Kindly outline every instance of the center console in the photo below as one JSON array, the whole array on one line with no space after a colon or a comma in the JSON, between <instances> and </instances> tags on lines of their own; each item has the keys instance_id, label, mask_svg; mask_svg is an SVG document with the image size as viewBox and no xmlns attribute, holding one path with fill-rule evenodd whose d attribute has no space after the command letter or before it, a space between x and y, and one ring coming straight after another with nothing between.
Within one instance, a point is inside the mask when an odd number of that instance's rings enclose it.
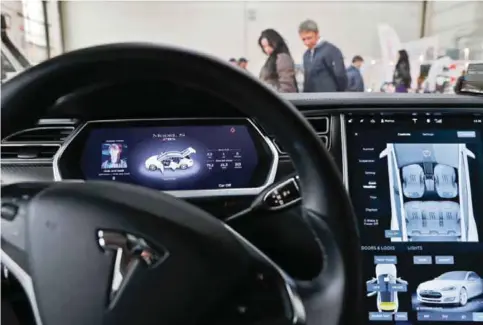
<instances>
[{"instance_id":1,"label":"center console","mask_svg":"<svg viewBox=\"0 0 483 325\"><path fill-rule=\"evenodd\" d=\"M344 178L352 199L359 223L364 265L365 292L364 305L367 324L391 323L412 324L459 322L483 322L483 116L469 114L465 115L425 113L397 113L363 114L345 114L344 128L345 159Z\"/></svg>"}]
</instances>

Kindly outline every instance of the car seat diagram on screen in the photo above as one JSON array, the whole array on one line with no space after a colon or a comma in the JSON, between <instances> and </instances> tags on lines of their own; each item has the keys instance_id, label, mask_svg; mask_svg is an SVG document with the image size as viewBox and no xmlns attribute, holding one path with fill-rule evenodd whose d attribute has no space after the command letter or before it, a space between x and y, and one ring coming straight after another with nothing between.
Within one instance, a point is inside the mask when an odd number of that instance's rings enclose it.
<instances>
[{"instance_id":1,"label":"car seat diagram on screen","mask_svg":"<svg viewBox=\"0 0 483 325\"><path fill-rule=\"evenodd\" d=\"M468 159L475 159L475 154L468 149L465 144L456 143L452 144L389 143L378 157L387 159L390 189L391 211L391 242L479 242L479 237L474 215Z\"/></svg>"}]
</instances>

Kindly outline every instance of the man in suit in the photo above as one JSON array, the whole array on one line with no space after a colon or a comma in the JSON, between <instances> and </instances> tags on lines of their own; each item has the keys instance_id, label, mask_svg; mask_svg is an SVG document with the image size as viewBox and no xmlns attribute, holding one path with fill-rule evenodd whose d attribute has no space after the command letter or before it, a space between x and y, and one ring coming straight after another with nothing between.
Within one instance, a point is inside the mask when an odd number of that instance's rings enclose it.
<instances>
[{"instance_id":1,"label":"man in suit","mask_svg":"<svg viewBox=\"0 0 483 325\"><path fill-rule=\"evenodd\" d=\"M320 37L317 24L312 20L306 20L299 25L299 35L303 42L307 48L303 58L304 72L304 83L303 92L342 92L347 90L347 76L342 53L338 47Z\"/></svg>"},{"instance_id":2,"label":"man in suit","mask_svg":"<svg viewBox=\"0 0 483 325\"><path fill-rule=\"evenodd\" d=\"M352 92L364 92L364 83L362 75L360 71L361 68L364 62L363 58L361 56L357 55L352 59L352 64L347 70L348 84L347 91Z\"/></svg>"}]
</instances>

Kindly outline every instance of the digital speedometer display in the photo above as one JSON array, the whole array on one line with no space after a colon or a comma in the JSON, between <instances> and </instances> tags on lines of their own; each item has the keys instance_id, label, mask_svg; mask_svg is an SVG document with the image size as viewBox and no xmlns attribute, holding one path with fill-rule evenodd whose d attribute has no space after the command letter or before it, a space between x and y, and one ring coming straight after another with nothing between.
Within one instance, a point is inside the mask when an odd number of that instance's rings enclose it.
<instances>
[{"instance_id":1,"label":"digital speedometer display","mask_svg":"<svg viewBox=\"0 0 483 325\"><path fill-rule=\"evenodd\" d=\"M250 131L250 126L242 123L229 125L181 125L110 127L108 125L92 129L88 134L81 157L81 168L86 180L109 180L132 183L156 189L170 191L193 190L232 189L262 186L266 177L257 177L257 170L264 169L264 162L259 157L260 150Z\"/></svg>"}]
</instances>

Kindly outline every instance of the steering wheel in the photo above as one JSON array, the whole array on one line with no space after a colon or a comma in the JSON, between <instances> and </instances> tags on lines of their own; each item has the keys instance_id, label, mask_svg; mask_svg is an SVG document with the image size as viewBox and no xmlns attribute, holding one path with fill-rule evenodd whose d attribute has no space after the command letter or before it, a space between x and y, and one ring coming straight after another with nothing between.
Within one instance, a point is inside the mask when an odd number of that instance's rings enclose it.
<instances>
[{"instance_id":1,"label":"steering wheel","mask_svg":"<svg viewBox=\"0 0 483 325\"><path fill-rule=\"evenodd\" d=\"M303 280L293 278L247 240L226 224L198 208L164 193L132 185L110 182L82 182L20 183L2 187L2 264L19 279L29 298L38 325L160 324L359 324L362 318L359 310L362 287L360 249L356 222L347 193L332 159L312 128L300 112L288 102L247 74L212 57L170 47L144 44L112 44L74 51L44 62L18 75L3 86L1 99L2 137L32 125L47 112L48 107L58 98L84 87L98 83L127 80L156 79L178 82L214 94L258 121L273 134L290 155L300 180L302 214L301 219L318 246L323 263L317 276ZM259 312L248 314L244 305L230 302L252 298Z\"/></svg>"}]
</instances>

